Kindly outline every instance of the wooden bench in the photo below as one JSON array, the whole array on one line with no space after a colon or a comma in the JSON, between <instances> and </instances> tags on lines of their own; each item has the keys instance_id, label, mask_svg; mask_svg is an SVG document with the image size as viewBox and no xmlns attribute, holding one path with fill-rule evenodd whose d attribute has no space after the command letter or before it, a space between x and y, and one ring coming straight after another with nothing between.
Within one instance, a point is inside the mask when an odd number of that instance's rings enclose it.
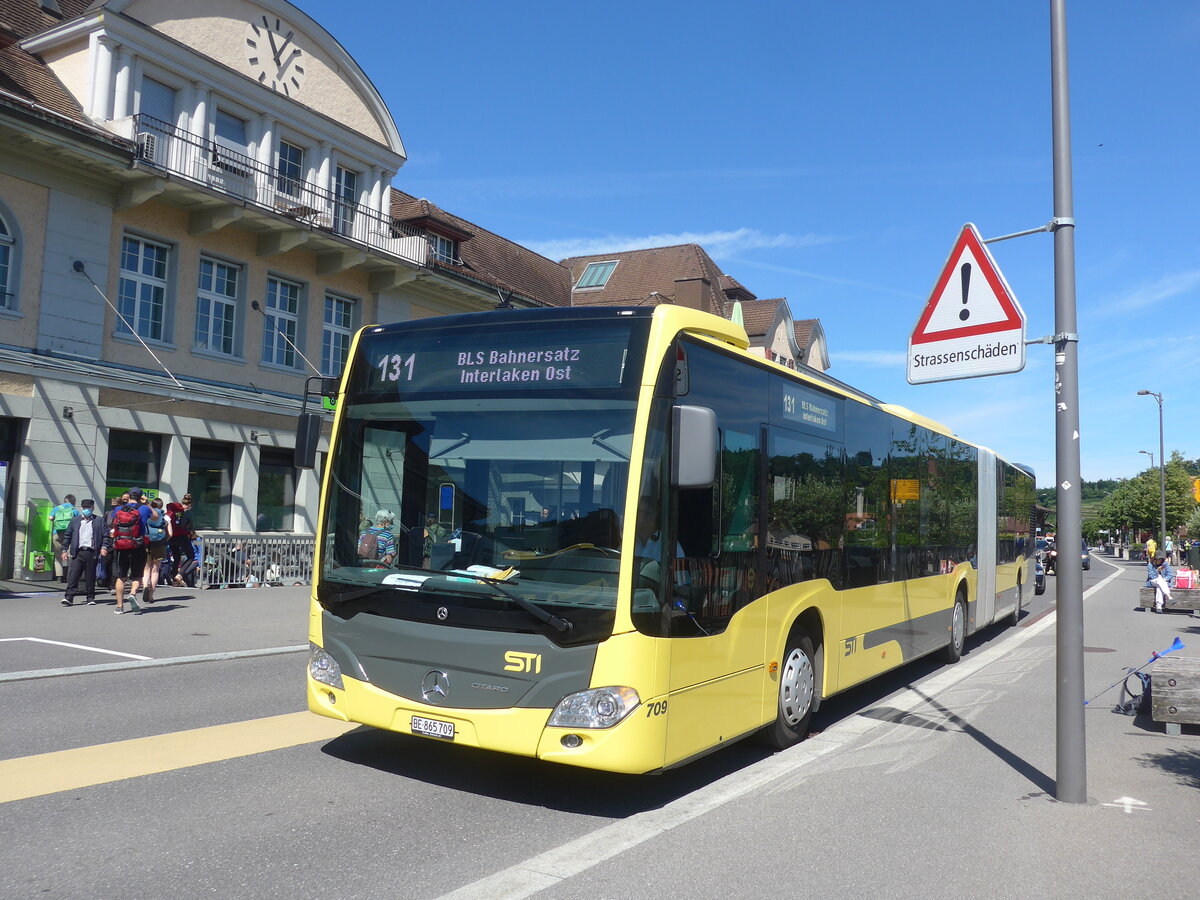
<instances>
[{"instance_id":1,"label":"wooden bench","mask_svg":"<svg viewBox=\"0 0 1200 900\"><path fill-rule=\"evenodd\" d=\"M1154 721L1166 723L1166 734L1179 736L1182 724L1200 724L1200 658L1173 657L1160 658L1150 670L1151 684L1152 717Z\"/></svg>"},{"instance_id":2,"label":"wooden bench","mask_svg":"<svg viewBox=\"0 0 1200 900\"><path fill-rule=\"evenodd\" d=\"M1191 589L1171 588L1171 600L1165 604L1165 610L1174 611L1200 610L1200 589ZM1154 607L1155 589L1148 587L1141 587L1139 597L1139 607L1149 609Z\"/></svg>"}]
</instances>

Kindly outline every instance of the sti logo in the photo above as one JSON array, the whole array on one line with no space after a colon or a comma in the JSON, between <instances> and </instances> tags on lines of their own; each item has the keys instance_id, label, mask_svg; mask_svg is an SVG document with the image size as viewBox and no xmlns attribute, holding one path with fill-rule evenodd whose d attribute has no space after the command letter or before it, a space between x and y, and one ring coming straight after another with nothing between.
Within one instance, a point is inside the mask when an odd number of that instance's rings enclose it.
<instances>
[{"instance_id":1,"label":"sti logo","mask_svg":"<svg viewBox=\"0 0 1200 900\"><path fill-rule=\"evenodd\" d=\"M540 674L542 659L540 654L529 653L514 651L506 651L504 655L505 662L504 671Z\"/></svg>"}]
</instances>

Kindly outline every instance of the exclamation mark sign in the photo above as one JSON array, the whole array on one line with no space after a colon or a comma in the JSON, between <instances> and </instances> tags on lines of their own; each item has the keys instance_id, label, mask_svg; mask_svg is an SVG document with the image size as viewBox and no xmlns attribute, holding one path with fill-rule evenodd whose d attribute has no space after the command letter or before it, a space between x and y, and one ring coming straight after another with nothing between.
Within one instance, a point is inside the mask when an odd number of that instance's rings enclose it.
<instances>
[{"instance_id":1,"label":"exclamation mark sign","mask_svg":"<svg viewBox=\"0 0 1200 900\"><path fill-rule=\"evenodd\" d=\"M960 270L962 290L961 296L964 307L959 314L960 320L965 322L970 317L970 312L966 305L968 302L970 280L972 267L970 263L963 263Z\"/></svg>"}]
</instances>

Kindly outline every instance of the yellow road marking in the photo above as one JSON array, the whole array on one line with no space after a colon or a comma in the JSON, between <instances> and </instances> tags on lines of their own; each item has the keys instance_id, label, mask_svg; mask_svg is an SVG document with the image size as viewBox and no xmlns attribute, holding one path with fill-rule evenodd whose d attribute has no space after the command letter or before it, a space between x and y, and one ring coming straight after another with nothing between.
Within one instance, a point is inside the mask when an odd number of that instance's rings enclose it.
<instances>
[{"instance_id":1,"label":"yellow road marking","mask_svg":"<svg viewBox=\"0 0 1200 900\"><path fill-rule=\"evenodd\" d=\"M340 722L305 712L289 714L47 753L0 761L0 803L4 803L271 751L331 739L356 728L357 724Z\"/></svg>"}]
</instances>

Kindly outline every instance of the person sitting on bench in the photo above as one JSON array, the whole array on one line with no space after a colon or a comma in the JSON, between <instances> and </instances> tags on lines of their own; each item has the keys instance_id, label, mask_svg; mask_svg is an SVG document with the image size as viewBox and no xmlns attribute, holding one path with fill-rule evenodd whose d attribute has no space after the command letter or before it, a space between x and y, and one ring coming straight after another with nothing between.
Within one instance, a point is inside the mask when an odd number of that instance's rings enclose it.
<instances>
[{"instance_id":1,"label":"person sitting on bench","mask_svg":"<svg viewBox=\"0 0 1200 900\"><path fill-rule=\"evenodd\" d=\"M1171 600L1171 583L1174 579L1174 574L1163 557L1151 558L1147 565L1147 581L1145 586L1155 588L1155 599L1153 611L1157 613L1163 613L1165 602Z\"/></svg>"}]
</instances>

